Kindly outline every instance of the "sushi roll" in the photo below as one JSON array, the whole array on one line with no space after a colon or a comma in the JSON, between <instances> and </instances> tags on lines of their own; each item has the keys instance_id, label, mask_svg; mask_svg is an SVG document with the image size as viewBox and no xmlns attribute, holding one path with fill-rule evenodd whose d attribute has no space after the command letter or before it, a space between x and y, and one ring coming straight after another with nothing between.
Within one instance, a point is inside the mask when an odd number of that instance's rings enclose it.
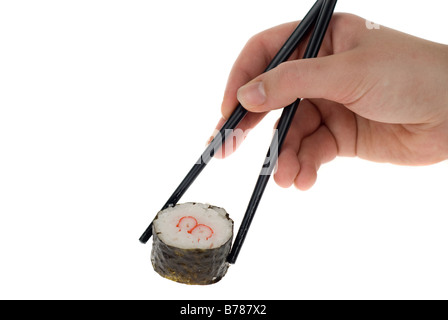
<instances>
[{"instance_id":1,"label":"sushi roll","mask_svg":"<svg viewBox=\"0 0 448 320\"><path fill-rule=\"evenodd\" d=\"M226 273L229 265L226 260L231 248L233 235L233 222L224 209L206 204L196 203L185 203L173 206L159 212L153 222L153 242L151 260L155 271L164 277L177 282L194 285L205 285L215 283L222 279Z\"/></svg>"}]
</instances>

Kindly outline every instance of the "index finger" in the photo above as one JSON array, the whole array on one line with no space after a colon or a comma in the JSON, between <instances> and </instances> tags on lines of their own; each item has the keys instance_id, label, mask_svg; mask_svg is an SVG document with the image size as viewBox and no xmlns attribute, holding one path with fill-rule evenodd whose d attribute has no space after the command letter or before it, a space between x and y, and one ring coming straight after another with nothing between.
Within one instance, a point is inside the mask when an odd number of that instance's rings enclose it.
<instances>
[{"instance_id":1,"label":"index finger","mask_svg":"<svg viewBox=\"0 0 448 320\"><path fill-rule=\"evenodd\" d=\"M238 105L237 94L238 89L261 74L269 63L274 57L285 41L297 26L301 22L291 22L271 28L254 36L249 40L232 67L228 80L221 109L222 114L224 119L227 119ZM333 16L319 54L319 57L335 54L347 51L356 47L366 31L366 28L362 26L362 19L353 15L337 13ZM292 56L289 60L294 60L302 57L306 47L307 39L304 39Z\"/></svg>"},{"instance_id":2,"label":"index finger","mask_svg":"<svg viewBox=\"0 0 448 320\"><path fill-rule=\"evenodd\" d=\"M280 25L262 32L254 36L249 40L236 60L231 70L226 87L221 108L222 116L227 120L238 104L237 96L237 92L239 88L256 77L261 74L288 37L298 25L298 21ZM251 128L262 119L262 116L249 113L241 123L238 128Z\"/></svg>"},{"instance_id":3,"label":"index finger","mask_svg":"<svg viewBox=\"0 0 448 320\"><path fill-rule=\"evenodd\" d=\"M239 88L263 72L274 57L279 49L292 32L297 26L299 22L292 22L275 27L262 32L254 36L249 40L236 60L231 70L226 87L224 96L221 108L222 116L215 129L214 133L218 132L235 109L239 103L237 99L237 92ZM254 113L248 112L235 129L241 130L243 139L237 139L236 145L232 143L232 148L228 148L225 141L222 146L221 152L216 153L214 157L224 158L234 152L247 135L250 129L254 128L263 118L268 113ZM208 144L213 139L213 135L208 141Z\"/></svg>"}]
</instances>

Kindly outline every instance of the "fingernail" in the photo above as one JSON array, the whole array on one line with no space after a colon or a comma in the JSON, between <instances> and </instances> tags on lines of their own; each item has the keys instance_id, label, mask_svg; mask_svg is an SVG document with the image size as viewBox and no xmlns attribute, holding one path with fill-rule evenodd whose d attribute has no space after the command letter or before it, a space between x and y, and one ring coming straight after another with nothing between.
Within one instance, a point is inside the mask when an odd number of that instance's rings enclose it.
<instances>
[{"instance_id":1,"label":"fingernail","mask_svg":"<svg viewBox=\"0 0 448 320\"><path fill-rule=\"evenodd\" d=\"M219 130L217 129L215 129L209 139L207 140L206 145L207 146L209 145L219 132Z\"/></svg>"},{"instance_id":2,"label":"fingernail","mask_svg":"<svg viewBox=\"0 0 448 320\"><path fill-rule=\"evenodd\" d=\"M207 139L206 146L208 146L211 142L216 136L220 131L220 130L227 120L223 117L221 117L221 118L217 124L212 134L208 140Z\"/></svg>"},{"instance_id":3,"label":"fingernail","mask_svg":"<svg viewBox=\"0 0 448 320\"><path fill-rule=\"evenodd\" d=\"M242 105L248 109L264 104L266 100L266 95L263 83L262 81L257 81L259 82L252 83L244 86L239 89L237 94L238 98Z\"/></svg>"}]
</instances>

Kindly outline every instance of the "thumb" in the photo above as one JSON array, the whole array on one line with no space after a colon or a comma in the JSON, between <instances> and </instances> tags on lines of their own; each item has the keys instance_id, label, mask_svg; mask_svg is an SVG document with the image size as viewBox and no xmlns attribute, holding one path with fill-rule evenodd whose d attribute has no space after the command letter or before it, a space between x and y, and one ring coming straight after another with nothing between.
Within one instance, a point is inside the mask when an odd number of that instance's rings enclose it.
<instances>
[{"instance_id":1,"label":"thumb","mask_svg":"<svg viewBox=\"0 0 448 320\"><path fill-rule=\"evenodd\" d=\"M297 60L283 63L270 71L259 76L238 90L238 99L245 108L252 112L262 112L282 108L292 103L299 98L321 98L345 104L355 101L363 94L361 84L365 75L360 71L363 69L356 66L355 57L350 57L350 52L313 59Z\"/></svg>"}]
</instances>

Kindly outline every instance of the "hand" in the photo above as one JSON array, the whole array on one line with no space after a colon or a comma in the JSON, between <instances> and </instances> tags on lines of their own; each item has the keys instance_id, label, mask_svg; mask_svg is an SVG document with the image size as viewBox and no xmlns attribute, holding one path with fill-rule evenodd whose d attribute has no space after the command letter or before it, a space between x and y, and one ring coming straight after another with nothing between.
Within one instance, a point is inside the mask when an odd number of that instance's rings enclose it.
<instances>
[{"instance_id":1,"label":"hand","mask_svg":"<svg viewBox=\"0 0 448 320\"><path fill-rule=\"evenodd\" d=\"M304 98L299 107L280 154L275 180L280 187L289 187L294 184L299 190L307 190L316 182L318 167L338 156L356 156L367 160L405 165L428 165L448 159L448 46L427 41L383 27L372 29L366 28L366 20L349 14L334 14L318 58L306 60L295 60L304 55L304 46L300 47L291 60L264 74L259 75L296 26L298 22L281 25L254 36L247 44L233 66L227 85L222 105L223 118L217 125L218 130L238 103L237 98L249 112L238 127L244 131L253 128L269 111L287 106L299 98Z\"/></svg>"}]
</instances>

